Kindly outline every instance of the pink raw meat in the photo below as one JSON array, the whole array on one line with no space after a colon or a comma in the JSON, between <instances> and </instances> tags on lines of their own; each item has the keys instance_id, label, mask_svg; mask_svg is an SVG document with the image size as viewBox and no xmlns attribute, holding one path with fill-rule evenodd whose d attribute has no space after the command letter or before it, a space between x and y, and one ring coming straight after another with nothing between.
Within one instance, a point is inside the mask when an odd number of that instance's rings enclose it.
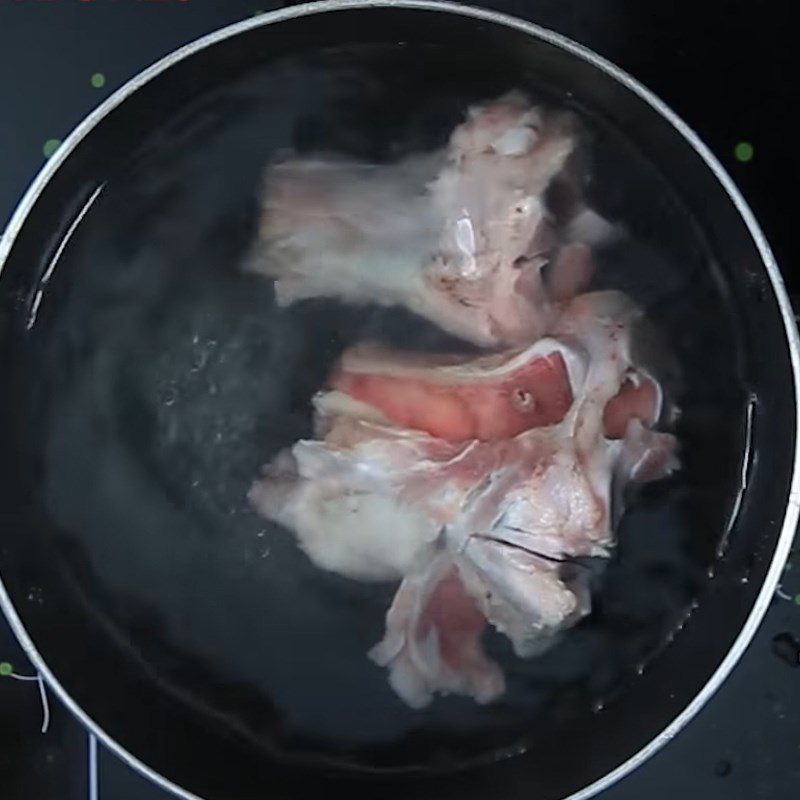
<instances>
[{"instance_id":1,"label":"pink raw meat","mask_svg":"<svg viewBox=\"0 0 800 800\"><path fill-rule=\"evenodd\" d=\"M316 398L318 439L301 441L274 463L250 492L258 511L294 530L302 547L318 566L363 579L405 577L388 617L385 640L373 651L373 658L389 668L392 685L411 705L420 705L437 692L460 692L485 702L503 689L480 648L476 612L511 640L519 656L534 655L590 609L588 593L581 575L568 577L560 561L573 556L607 556L614 542L610 521L611 482L660 479L676 467L674 437L650 429L659 416L662 399L659 384L631 360L630 341L641 314L622 294L607 292L576 297L554 325L548 352L570 353L572 403L557 424L529 428L510 438L501 433L494 438L453 440L394 424L383 392L351 398L344 384ZM461 360L425 365L407 356L390 361L384 352L380 373L429 385L464 386L514 361L509 355L477 360L477 367ZM373 354L359 352L355 364L370 364Z\"/></svg>"},{"instance_id":2,"label":"pink raw meat","mask_svg":"<svg viewBox=\"0 0 800 800\"><path fill-rule=\"evenodd\" d=\"M544 339L524 350L479 358L410 357L380 348L357 348L345 354L329 383L331 388L378 410L385 419L401 427L425 431L433 436L451 441L476 440L487 441L512 437L527 429L560 422L573 401L572 381L580 381L582 365L580 358L556 341Z\"/></svg>"},{"instance_id":3,"label":"pink raw meat","mask_svg":"<svg viewBox=\"0 0 800 800\"><path fill-rule=\"evenodd\" d=\"M296 159L273 165L268 172L257 247L247 268L275 279L276 299L283 305L308 297L335 297L350 301L405 306L451 333L481 345L528 343L543 335L556 312L540 275L559 238L545 204L543 195L565 165L576 144L577 123L573 115L532 106L524 95L513 91L495 101L468 109L467 119L453 131L449 145L439 152L409 157L392 165L373 165L344 160ZM564 258L557 258L553 276L555 300L563 300L585 287L592 265L585 252L566 248ZM565 230L565 241L602 238L610 227L594 213L583 210Z\"/></svg>"},{"instance_id":4,"label":"pink raw meat","mask_svg":"<svg viewBox=\"0 0 800 800\"><path fill-rule=\"evenodd\" d=\"M505 683L502 670L484 654L481 639L487 620L465 589L456 566L447 554L441 553L427 565L403 580L387 615L387 633L383 640L371 650L369 655L378 665L390 667L390 683L400 697L414 708L421 708L429 702L435 692L455 693L468 695L483 703L493 700L505 691Z\"/></svg>"}]
</instances>

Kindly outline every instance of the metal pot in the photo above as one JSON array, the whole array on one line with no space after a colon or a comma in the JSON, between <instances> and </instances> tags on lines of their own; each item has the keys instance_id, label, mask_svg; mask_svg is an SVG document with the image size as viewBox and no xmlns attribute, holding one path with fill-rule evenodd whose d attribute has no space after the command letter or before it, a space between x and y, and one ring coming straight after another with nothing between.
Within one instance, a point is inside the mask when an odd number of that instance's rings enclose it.
<instances>
[{"instance_id":1,"label":"metal pot","mask_svg":"<svg viewBox=\"0 0 800 800\"><path fill-rule=\"evenodd\" d=\"M545 29L491 12L439 2L324 2L290 8L230 26L178 50L122 87L75 129L28 190L0 241L0 355L5 382L0 413L0 503L2 527L0 603L27 654L59 699L112 751L163 787L185 798L299 797L334 783L354 795L476 796L588 799L639 765L685 727L733 669L766 611L789 551L798 518L797 390L800 359L796 326L777 266L751 211L719 163L686 124L634 79L585 48ZM658 592L658 565L624 571L637 536L672 541L687 560L679 601L665 617L658 609L637 628L602 589L599 614L608 624L594 641L611 652L631 646L618 682L592 690L593 672L576 688L559 672L556 691L535 712L491 711L474 730L428 718L379 743L331 745L324 737L298 734L293 715L318 714L338 736L361 723L333 700L323 709L304 679L338 642L304 630L303 615L284 615L275 594L262 611L236 589L249 580L230 552L241 543L214 535L218 521L166 478L143 443L154 424L119 372L113 390L64 395L75 363L101 352L108 327L64 328L58 309L93 294L92 309L117 300L76 272L91 252L140 253L127 239L94 250L98 229L157 231L158 203L146 215L122 202L101 205L108 186L125 182L128 155L177 114L168 147L194 142L194 126L216 116L220 87L290 56L343 45L378 45L412 53L420 46L438 54L416 78L418 85L491 73L502 81L529 76L598 121L653 166L652 181L674 187L669 202L631 224L663 243L683 236L693 243L675 247L676 273L639 250L643 262L631 293L664 299L664 283L676 289L662 320L684 362L680 434L686 450L683 482L668 490L680 508L680 524L662 507L622 536L618 587L634 575L646 591ZM177 528L193 521L207 536L147 535L166 523L132 490L114 494L115 478L126 470L156 476ZM281 705L247 675L258 660L283 663L304 697ZM141 460L121 463L96 443L109 422ZM176 632L198 625L207 631L202 647L189 648ZM230 170L239 182L258 172L258 162L245 160ZM134 161L156 181L160 161L138 153ZM339 676L322 671L318 680L338 687ZM282 646L293 637L301 642L295 654ZM157 349L138 354L142 360L161 358ZM272 619L269 636L259 624L261 616ZM139 291L134 271L125 291ZM122 314L111 327L135 324ZM202 576L225 574L222 584Z\"/></svg>"}]
</instances>

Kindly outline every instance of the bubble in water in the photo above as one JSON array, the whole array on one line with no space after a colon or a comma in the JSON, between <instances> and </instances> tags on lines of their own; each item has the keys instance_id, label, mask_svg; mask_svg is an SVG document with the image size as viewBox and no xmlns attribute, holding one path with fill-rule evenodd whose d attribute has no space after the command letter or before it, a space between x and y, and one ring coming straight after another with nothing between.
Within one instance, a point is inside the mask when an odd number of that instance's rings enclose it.
<instances>
[{"instance_id":1,"label":"bubble in water","mask_svg":"<svg viewBox=\"0 0 800 800\"><path fill-rule=\"evenodd\" d=\"M41 587L31 587L28 592L27 597L27 601L42 605L44 601L43 595L43 591Z\"/></svg>"},{"instance_id":2,"label":"bubble in water","mask_svg":"<svg viewBox=\"0 0 800 800\"><path fill-rule=\"evenodd\" d=\"M494 754L494 760L499 761L525 754L529 748L523 744L518 744L516 745L498 749Z\"/></svg>"},{"instance_id":3,"label":"bubble in water","mask_svg":"<svg viewBox=\"0 0 800 800\"><path fill-rule=\"evenodd\" d=\"M208 358L208 354L205 350L201 350L194 357L191 369L191 373L196 373L202 370L205 366L207 362Z\"/></svg>"}]
</instances>

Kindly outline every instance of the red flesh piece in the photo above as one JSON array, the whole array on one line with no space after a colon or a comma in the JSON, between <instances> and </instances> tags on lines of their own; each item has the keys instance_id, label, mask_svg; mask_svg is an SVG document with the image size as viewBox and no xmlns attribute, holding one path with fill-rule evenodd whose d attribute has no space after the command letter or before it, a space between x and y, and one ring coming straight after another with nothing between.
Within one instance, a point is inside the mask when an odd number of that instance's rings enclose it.
<instances>
[{"instance_id":1,"label":"red flesh piece","mask_svg":"<svg viewBox=\"0 0 800 800\"><path fill-rule=\"evenodd\" d=\"M419 642L425 640L432 630L436 632L440 657L446 666L458 673L464 670L466 666L485 659L480 642L486 621L472 598L466 593L457 570L454 566L437 584L429 597L421 614L414 635Z\"/></svg>"},{"instance_id":2,"label":"red flesh piece","mask_svg":"<svg viewBox=\"0 0 800 800\"><path fill-rule=\"evenodd\" d=\"M572 393L565 364L560 353L554 352L533 360L519 369L499 379L448 384L441 384L419 378L398 377L380 374L337 372L332 379L332 387L378 409L392 422L402 427L420 430L447 441L463 441L473 439L488 441L510 438L532 428L550 425L561 421L572 403Z\"/></svg>"}]
</instances>

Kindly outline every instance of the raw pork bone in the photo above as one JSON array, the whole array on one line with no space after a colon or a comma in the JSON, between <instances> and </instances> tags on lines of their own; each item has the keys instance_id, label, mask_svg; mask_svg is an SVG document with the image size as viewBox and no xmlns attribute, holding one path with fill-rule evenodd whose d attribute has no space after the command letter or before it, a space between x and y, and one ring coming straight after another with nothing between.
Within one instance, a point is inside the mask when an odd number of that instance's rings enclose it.
<instances>
[{"instance_id":1,"label":"raw pork bone","mask_svg":"<svg viewBox=\"0 0 800 800\"><path fill-rule=\"evenodd\" d=\"M467 119L455 129L445 150L410 157L391 165L371 165L351 161L314 158L287 160L268 170L257 246L247 268L275 279L276 300L284 306L309 297L334 297L349 301L405 306L455 335L484 346L525 343L542 336L554 313L540 274L557 239L542 196L564 166L576 143L576 121L570 114L533 107L521 93L512 92L495 101L468 109ZM574 243L564 248L555 265L552 278L556 299L564 299L584 286L592 271L587 248ZM569 224L566 236L579 239L602 237L609 226L586 208Z\"/></svg>"},{"instance_id":2,"label":"raw pork bone","mask_svg":"<svg viewBox=\"0 0 800 800\"><path fill-rule=\"evenodd\" d=\"M515 436L452 441L391 423L380 391L365 399L349 397L341 388L317 398L319 440L303 440L278 458L251 489L251 501L262 514L294 530L301 546L316 565L358 579L404 578L388 616L385 639L370 653L375 661L389 668L391 685L410 706L423 706L437 692L460 692L486 703L504 690L496 668L481 649L482 618L509 638L519 656L532 656L548 644L559 631L583 617L590 607L585 575L570 560L578 556L607 556L614 542L609 513L612 482L655 480L676 468L674 437L651 430L662 404L658 383L631 363L630 335L641 315L622 294L609 292L578 296L553 326L553 346L581 362L567 370L573 401L558 423L527 429ZM414 359L401 359L395 371L385 361L381 372L400 380L462 388L471 369L466 362L434 363L427 371ZM473 374L485 375L519 359L517 353L495 362L479 359ZM342 360L342 370L374 362L361 351ZM412 393L410 403L429 402ZM457 376L449 385L441 375Z\"/></svg>"},{"instance_id":3,"label":"raw pork bone","mask_svg":"<svg viewBox=\"0 0 800 800\"><path fill-rule=\"evenodd\" d=\"M425 432L448 441L489 441L510 438L529 429L554 424L562 420L585 382L588 365L588 352L573 336L571 344L547 337L528 347L480 357L412 354L375 345L359 345L345 352L328 382L329 390L315 399L317 409L325 418L344 414ZM608 438L623 438L629 417L635 416L650 428L655 423L662 403L659 386L644 371L631 369L618 395L607 404L603 419Z\"/></svg>"}]
</instances>

